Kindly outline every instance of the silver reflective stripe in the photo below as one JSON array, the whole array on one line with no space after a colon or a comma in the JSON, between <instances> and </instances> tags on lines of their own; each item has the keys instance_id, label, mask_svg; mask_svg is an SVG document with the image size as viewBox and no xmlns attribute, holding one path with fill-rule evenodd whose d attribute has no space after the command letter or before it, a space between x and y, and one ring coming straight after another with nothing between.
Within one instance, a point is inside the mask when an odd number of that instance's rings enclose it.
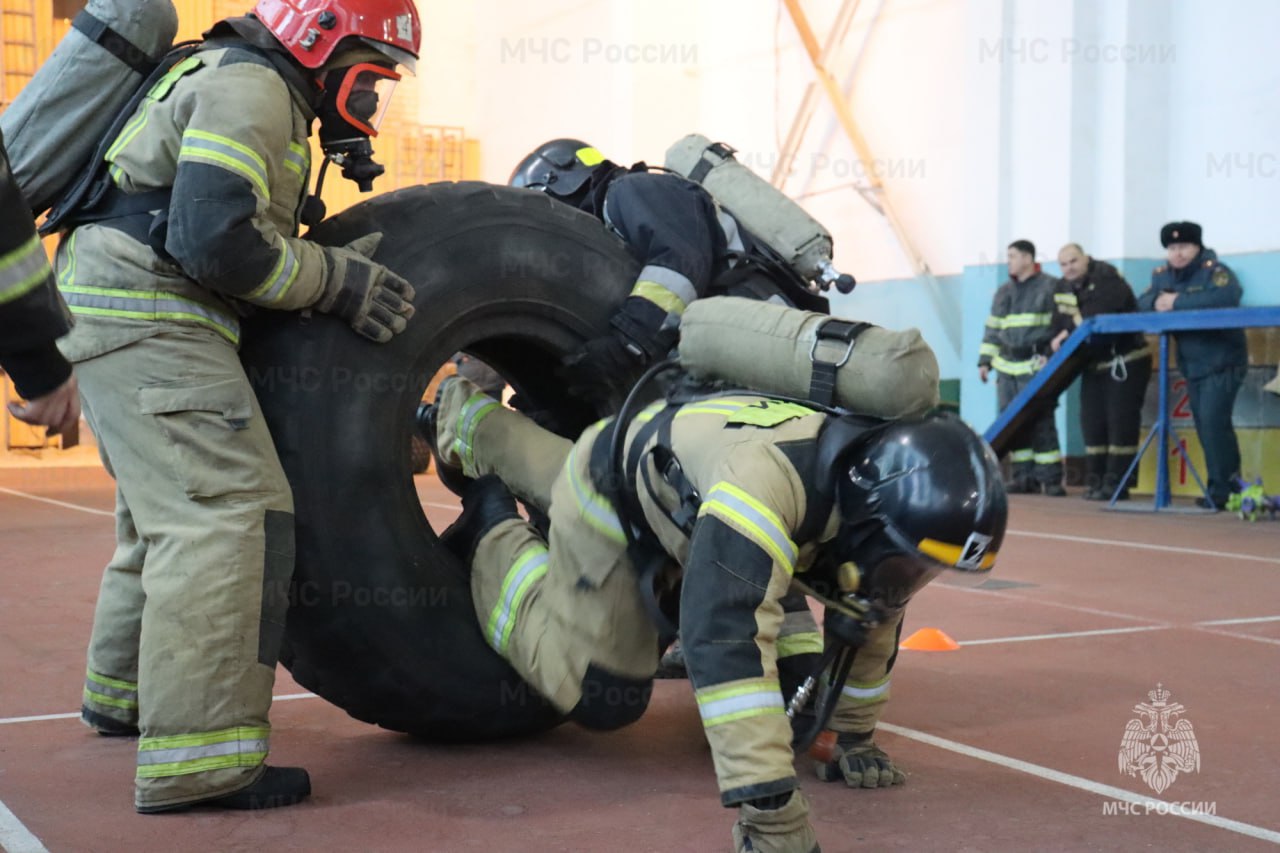
<instances>
[{"instance_id":1,"label":"silver reflective stripe","mask_svg":"<svg viewBox=\"0 0 1280 853\"><path fill-rule=\"evenodd\" d=\"M852 699L864 701L881 697L889 693L890 681L886 680L882 684L869 687L862 687L852 684L847 684L842 690L842 694Z\"/></svg>"},{"instance_id":2,"label":"silver reflective stripe","mask_svg":"<svg viewBox=\"0 0 1280 853\"><path fill-rule=\"evenodd\" d=\"M22 297L43 283L46 276L51 275L48 262L38 237L34 236L0 260L0 305Z\"/></svg>"},{"instance_id":3,"label":"silver reflective stripe","mask_svg":"<svg viewBox=\"0 0 1280 853\"><path fill-rule=\"evenodd\" d=\"M474 464L474 450L473 446L474 434L484 416L499 406L498 402L484 394L475 394L465 404L459 416L459 424L454 442L455 453L463 460L464 467ZM471 471L466 471L470 476L475 474Z\"/></svg>"},{"instance_id":4,"label":"silver reflective stripe","mask_svg":"<svg viewBox=\"0 0 1280 853\"><path fill-rule=\"evenodd\" d=\"M88 692L105 696L136 702L138 695L136 686L132 689L123 688L110 685L98 680L88 677L85 684L85 688Z\"/></svg>"},{"instance_id":5,"label":"silver reflective stripe","mask_svg":"<svg viewBox=\"0 0 1280 853\"><path fill-rule=\"evenodd\" d=\"M305 175L309 167L309 155L306 149L291 142L289 152L285 155L285 166L292 169L300 175Z\"/></svg>"},{"instance_id":6,"label":"silver reflective stripe","mask_svg":"<svg viewBox=\"0 0 1280 853\"><path fill-rule=\"evenodd\" d=\"M784 709L784 705L780 690L762 690L710 701L699 704L699 711L704 724L713 724L720 718L732 715L752 716L743 712L759 711L766 712L776 709L780 711Z\"/></svg>"},{"instance_id":7,"label":"silver reflective stripe","mask_svg":"<svg viewBox=\"0 0 1280 853\"><path fill-rule=\"evenodd\" d=\"M575 499L579 506L581 516L593 527L610 539L625 544L625 534L619 518L610 502L591 488L583 479L577 469L576 462L577 446L575 445L568 458L566 466Z\"/></svg>"},{"instance_id":8,"label":"silver reflective stripe","mask_svg":"<svg viewBox=\"0 0 1280 853\"><path fill-rule=\"evenodd\" d=\"M259 156L246 146L234 140L208 132L189 128L183 135L179 159L197 159L240 174L247 178L265 199L270 196L265 165Z\"/></svg>"},{"instance_id":9,"label":"silver reflective stripe","mask_svg":"<svg viewBox=\"0 0 1280 853\"><path fill-rule=\"evenodd\" d=\"M646 281L655 283L670 292L686 306L697 299L697 293L690 279L677 271L665 267L654 265L647 265L641 269L636 281Z\"/></svg>"},{"instance_id":10,"label":"silver reflective stripe","mask_svg":"<svg viewBox=\"0 0 1280 853\"><path fill-rule=\"evenodd\" d=\"M113 289L63 285L61 291L73 314L120 317L145 320L171 319L192 321L211 326L233 342L239 342L239 325L237 320L210 307L176 295L160 292L138 295L138 292Z\"/></svg>"},{"instance_id":11,"label":"silver reflective stripe","mask_svg":"<svg viewBox=\"0 0 1280 853\"><path fill-rule=\"evenodd\" d=\"M288 292L298 272L299 264L287 240L281 239L282 249L281 255L276 265L268 279L247 297L261 304L268 304L276 302Z\"/></svg>"},{"instance_id":12,"label":"silver reflective stripe","mask_svg":"<svg viewBox=\"0 0 1280 853\"><path fill-rule=\"evenodd\" d=\"M141 766L185 762L199 759L244 754L266 753L270 744L268 738L229 741L200 746L179 747L145 750L140 749L137 754L137 764Z\"/></svg>"},{"instance_id":13,"label":"silver reflective stripe","mask_svg":"<svg viewBox=\"0 0 1280 853\"><path fill-rule=\"evenodd\" d=\"M548 562L548 554L545 548L539 548L535 553L528 555L513 568L504 581L502 599L500 603L501 610L492 621L493 629L490 642L494 648L500 651L505 650L509 636L508 626L527 589L527 583L537 579L532 576L540 571L545 573Z\"/></svg>"},{"instance_id":14,"label":"silver reflective stripe","mask_svg":"<svg viewBox=\"0 0 1280 853\"><path fill-rule=\"evenodd\" d=\"M818 629L815 619L809 610L785 613L779 633L779 638L800 633L816 633Z\"/></svg>"},{"instance_id":15,"label":"silver reflective stripe","mask_svg":"<svg viewBox=\"0 0 1280 853\"><path fill-rule=\"evenodd\" d=\"M772 555L784 557L782 561L789 572L794 565L798 554L797 548L785 531L780 528L774 519L762 512L738 494L739 490L724 483L714 486L703 506L704 511L714 511L718 505L729 511L729 518L745 522L749 532L756 532L767 538L768 542L760 542Z\"/></svg>"}]
</instances>

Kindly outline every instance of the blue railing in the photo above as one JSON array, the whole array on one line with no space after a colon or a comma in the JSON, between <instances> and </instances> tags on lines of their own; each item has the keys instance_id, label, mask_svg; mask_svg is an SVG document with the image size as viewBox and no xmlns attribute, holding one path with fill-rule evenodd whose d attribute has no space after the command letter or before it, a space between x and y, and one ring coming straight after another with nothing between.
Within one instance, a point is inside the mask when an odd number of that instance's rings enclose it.
<instances>
[{"instance_id":1,"label":"blue railing","mask_svg":"<svg viewBox=\"0 0 1280 853\"><path fill-rule=\"evenodd\" d=\"M1157 434L1163 451L1158 455L1156 488L1153 509L1158 510L1171 505L1168 460L1171 435L1169 405L1168 334L1183 331L1280 326L1280 306L1255 307L1098 315L1083 322L983 434L998 454L1003 455L1014 436L1028 422L1055 405L1057 398L1079 374L1088 361L1082 346L1092 336L1135 332L1159 335L1158 376L1159 399L1157 420L1130 467L1130 474ZM1191 467L1198 485L1205 491L1197 472Z\"/></svg>"}]
</instances>

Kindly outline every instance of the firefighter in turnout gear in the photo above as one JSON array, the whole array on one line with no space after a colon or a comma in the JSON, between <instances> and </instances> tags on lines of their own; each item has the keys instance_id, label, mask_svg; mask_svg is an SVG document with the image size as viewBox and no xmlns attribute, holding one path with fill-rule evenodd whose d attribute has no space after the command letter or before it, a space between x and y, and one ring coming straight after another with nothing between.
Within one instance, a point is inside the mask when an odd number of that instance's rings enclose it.
<instances>
[{"instance_id":1,"label":"firefighter in turnout gear","mask_svg":"<svg viewBox=\"0 0 1280 853\"><path fill-rule=\"evenodd\" d=\"M271 695L295 554L292 496L249 380L238 359L239 313L246 306L275 310L311 309L338 316L371 341L384 342L406 327L414 291L405 281L370 259L380 238L373 234L342 248L323 247L298 238L310 167L308 136L318 115L334 136L358 136L385 103L377 88L417 55L421 29L412 0L260 0L252 15L219 23L198 50L172 67L150 90L107 154L112 192L63 237L57 259L59 286L78 322L61 346L80 374L86 416L99 441L103 463L117 480L116 549L102 582L90 645L82 717L103 735L139 734L134 804L140 813L170 811L198 804L230 808L265 808L296 803L311 791L304 769L267 767Z\"/></svg>"},{"instance_id":2,"label":"firefighter in turnout gear","mask_svg":"<svg viewBox=\"0 0 1280 853\"><path fill-rule=\"evenodd\" d=\"M550 433L459 379L449 379L420 419L439 462L474 480L463 492L463 513L441 538L470 567L473 599L485 638L535 689L582 726L612 729L638 720L647 705L660 648L656 601L644 591L679 589L679 630L725 806L739 808L734 834L737 850L806 853L819 849L793 769L792 732L777 665L779 638L785 629L784 598L797 588L821 596L829 615L855 612L862 635L829 724L839 735L834 758L817 766L818 777L859 787L875 776L897 774L871 740L889 688L903 609L914 592L950 566L978 577L991 568L1003 537L1008 508L997 462L979 436L950 415L878 422L830 415L799 404L742 393L652 404L629 421L621 447L625 473L615 474L609 462L616 421L595 423L575 443ZM517 514L515 496L550 515L549 538L545 539ZM643 527L655 559L636 563L625 524Z\"/></svg>"},{"instance_id":3,"label":"firefighter in turnout gear","mask_svg":"<svg viewBox=\"0 0 1280 853\"><path fill-rule=\"evenodd\" d=\"M11 414L27 423L46 426L50 435L62 435L62 447L67 448L77 444L80 406L77 384L70 364L60 353L54 341L70 329L70 320L56 290L53 275L26 203L14 179L0 137L0 279L0 366L13 380L18 393L29 402L8 404Z\"/></svg>"},{"instance_id":4,"label":"firefighter in turnout gear","mask_svg":"<svg viewBox=\"0 0 1280 853\"><path fill-rule=\"evenodd\" d=\"M604 158L598 150L577 139L557 139L541 145L517 166L509 180L512 186L539 190L598 218L625 242L642 267L631 292L611 322L612 333L587 342L578 353L568 358L561 374L571 389L589 395L665 356L677 341L680 316L692 301L707 295L713 281L728 272L735 260L748 252L753 241L700 185L670 172L650 172L642 163L628 170ZM787 615L779 645L784 683L792 688L814 664L821 649L821 635L802 595L792 595L783 603ZM667 657L667 677L682 676L684 669L678 640Z\"/></svg>"},{"instance_id":5,"label":"firefighter in turnout gear","mask_svg":"<svg viewBox=\"0 0 1280 853\"><path fill-rule=\"evenodd\" d=\"M1076 295L1059 280L1042 272L1035 260L1035 246L1027 240L1018 240L1009 245L1007 256L1010 278L995 294L980 350L979 373L981 381L986 383L990 369L996 370L998 406L1002 412L1046 362L1059 322L1054 317L1060 313L1076 314ZM1042 489L1046 495L1064 496L1062 459L1053 412L1051 408L1021 432L1024 443L1011 451L1013 483L1008 490L1012 493L1036 493Z\"/></svg>"},{"instance_id":6,"label":"firefighter in turnout gear","mask_svg":"<svg viewBox=\"0 0 1280 853\"><path fill-rule=\"evenodd\" d=\"M1086 448L1086 470L1084 499L1089 500L1128 500L1131 483L1124 478L1138 450L1142 406L1152 369L1151 350L1141 332L1122 335L1100 336L1086 344L1089 361L1081 378L1081 426ZM1134 292L1113 265L1090 258L1078 244L1068 244L1058 253L1064 281L1075 292L1080 319L1102 314L1125 313L1138 310ZM1059 314L1061 330L1052 345L1055 352L1077 324L1074 318Z\"/></svg>"},{"instance_id":7,"label":"firefighter in turnout gear","mask_svg":"<svg viewBox=\"0 0 1280 853\"><path fill-rule=\"evenodd\" d=\"M577 139L557 139L540 146L517 166L510 179L510 185L538 190L599 218L624 241L642 267L631 292L612 322L612 334L590 341L566 362L565 375L569 384L585 391L606 386L611 378L634 374L638 368L666 355L677 340L679 317L690 303L707 294L712 282L730 268L734 258L750 251L751 239L730 215L720 210L708 192L694 182L668 172L651 172L641 163L628 169L606 159L598 150Z\"/></svg>"},{"instance_id":8,"label":"firefighter in turnout gear","mask_svg":"<svg viewBox=\"0 0 1280 853\"><path fill-rule=\"evenodd\" d=\"M1231 494L1240 489L1235 479L1240 473L1240 451L1232 420L1234 404L1248 369L1247 336L1241 328L1174 332L1178 370L1185 376L1192 415L1205 457L1208 496L1196 499L1200 507L1223 510ZM1241 303L1243 290L1232 270L1217 259L1215 251L1204 246L1201 226L1193 222L1174 222L1164 225L1159 234L1169 262L1153 271L1150 288L1137 299L1140 311L1190 310L1235 307Z\"/></svg>"}]
</instances>

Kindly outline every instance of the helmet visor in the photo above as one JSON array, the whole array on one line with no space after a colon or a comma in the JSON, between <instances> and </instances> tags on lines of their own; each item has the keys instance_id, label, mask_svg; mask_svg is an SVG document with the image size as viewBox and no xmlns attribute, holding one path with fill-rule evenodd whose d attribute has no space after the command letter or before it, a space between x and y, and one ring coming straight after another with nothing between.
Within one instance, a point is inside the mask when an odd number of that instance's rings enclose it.
<instances>
[{"instance_id":1,"label":"helmet visor","mask_svg":"<svg viewBox=\"0 0 1280 853\"><path fill-rule=\"evenodd\" d=\"M335 103L338 113L347 123L360 132L376 138L382 120L386 113L393 90L401 77L396 71L371 63L361 63L346 69L338 88Z\"/></svg>"}]
</instances>

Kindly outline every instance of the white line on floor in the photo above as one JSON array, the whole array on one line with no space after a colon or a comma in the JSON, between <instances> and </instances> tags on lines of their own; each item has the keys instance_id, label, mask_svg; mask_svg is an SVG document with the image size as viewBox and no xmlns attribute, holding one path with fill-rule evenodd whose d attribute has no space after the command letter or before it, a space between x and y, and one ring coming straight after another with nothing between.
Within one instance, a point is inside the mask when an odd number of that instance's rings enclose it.
<instances>
[{"instance_id":1,"label":"white line on floor","mask_svg":"<svg viewBox=\"0 0 1280 853\"><path fill-rule=\"evenodd\" d=\"M423 506L460 512L461 508L460 504L445 504L433 502L422 502Z\"/></svg>"},{"instance_id":2,"label":"white line on floor","mask_svg":"<svg viewBox=\"0 0 1280 853\"><path fill-rule=\"evenodd\" d=\"M1043 640L1130 633L1166 630L1176 626L1165 625L1140 626L1106 629L1086 630L1082 631L992 638L973 640L957 640L962 647L966 646L1021 642Z\"/></svg>"},{"instance_id":3,"label":"white line on floor","mask_svg":"<svg viewBox=\"0 0 1280 853\"><path fill-rule=\"evenodd\" d=\"M1280 565L1280 558L1276 558L1233 552L1225 552L1201 549L1161 545L1139 542L1074 536L1033 531L1007 530L1009 535L1113 546L1174 553L1261 562Z\"/></svg>"},{"instance_id":4,"label":"white line on floor","mask_svg":"<svg viewBox=\"0 0 1280 853\"><path fill-rule=\"evenodd\" d=\"M1280 639L1264 636L1252 635L1236 632L1220 630L1209 628L1196 628L1201 632L1230 638L1248 640L1261 643L1275 645L1280 645Z\"/></svg>"},{"instance_id":5,"label":"white line on floor","mask_svg":"<svg viewBox=\"0 0 1280 853\"><path fill-rule=\"evenodd\" d=\"M0 718L0 725L54 720L67 719L77 719L81 716L79 712L66 713ZM273 702L279 702L313 698L316 698L316 694L308 692L301 693L278 695L273 697Z\"/></svg>"},{"instance_id":6,"label":"white line on floor","mask_svg":"<svg viewBox=\"0 0 1280 853\"><path fill-rule=\"evenodd\" d=\"M1265 617L1253 617L1234 619L1211 620L1198 622L1195 624L1202 627L1232 625L1248 624L1272 622L1280 621L1280 616L1267 616Z\"/></svg>"},{"instance_id":7,"label":"white line on floor","mask_svg":"<svg viewBox=\"0 0 1280 853\"><path fill-rule=\"evenodd\" d=\"M1155 810L1163 807L1167 815L1174 816L1266 841L1280 843L1280 832L1214 815L1189 813L1175 804L1134 793L1130 791L960 743L916 730L886 723L879 722L878 729L962 755L1102 796Z\"/></svg>"},{"instance_id":8,"label":"white line on floor","mask_svg":"<svg viewBox=\"0 0 1280 853\"><path fill-rule=\"evenodd\" d=\"M42 502L65 508L102 516L114 517L114 512L88 507L31 494L0 486L0 493L3 493L35 501Z\"/></svg>"},{"instance_id":9,"label":"white line on floor","mask_svg":"<svg viewBox=\"0 0 1280 853\"><path fill-rule=\"evenodd\" d=\"M1089 614L1132 621L1151 623L1156 620L1150 617L1057 602L1015 594L1009 591L983 589L975 587L956 586L944 583L936 583L929 588L947 589L961 592L994 597L1018 602L1024 604L1028 603Z\"/></svg>"},{"instance_id":10,"label":"white line on floor","mask_svg":"<svg viewBox=\"0 0 1280 853\"><path fill-rule=\"evenodd\" d=\"M0 800L0 849L9 853L50 853L47 849L8 808L4 803Z\"/></svg>"}]
</instances>

